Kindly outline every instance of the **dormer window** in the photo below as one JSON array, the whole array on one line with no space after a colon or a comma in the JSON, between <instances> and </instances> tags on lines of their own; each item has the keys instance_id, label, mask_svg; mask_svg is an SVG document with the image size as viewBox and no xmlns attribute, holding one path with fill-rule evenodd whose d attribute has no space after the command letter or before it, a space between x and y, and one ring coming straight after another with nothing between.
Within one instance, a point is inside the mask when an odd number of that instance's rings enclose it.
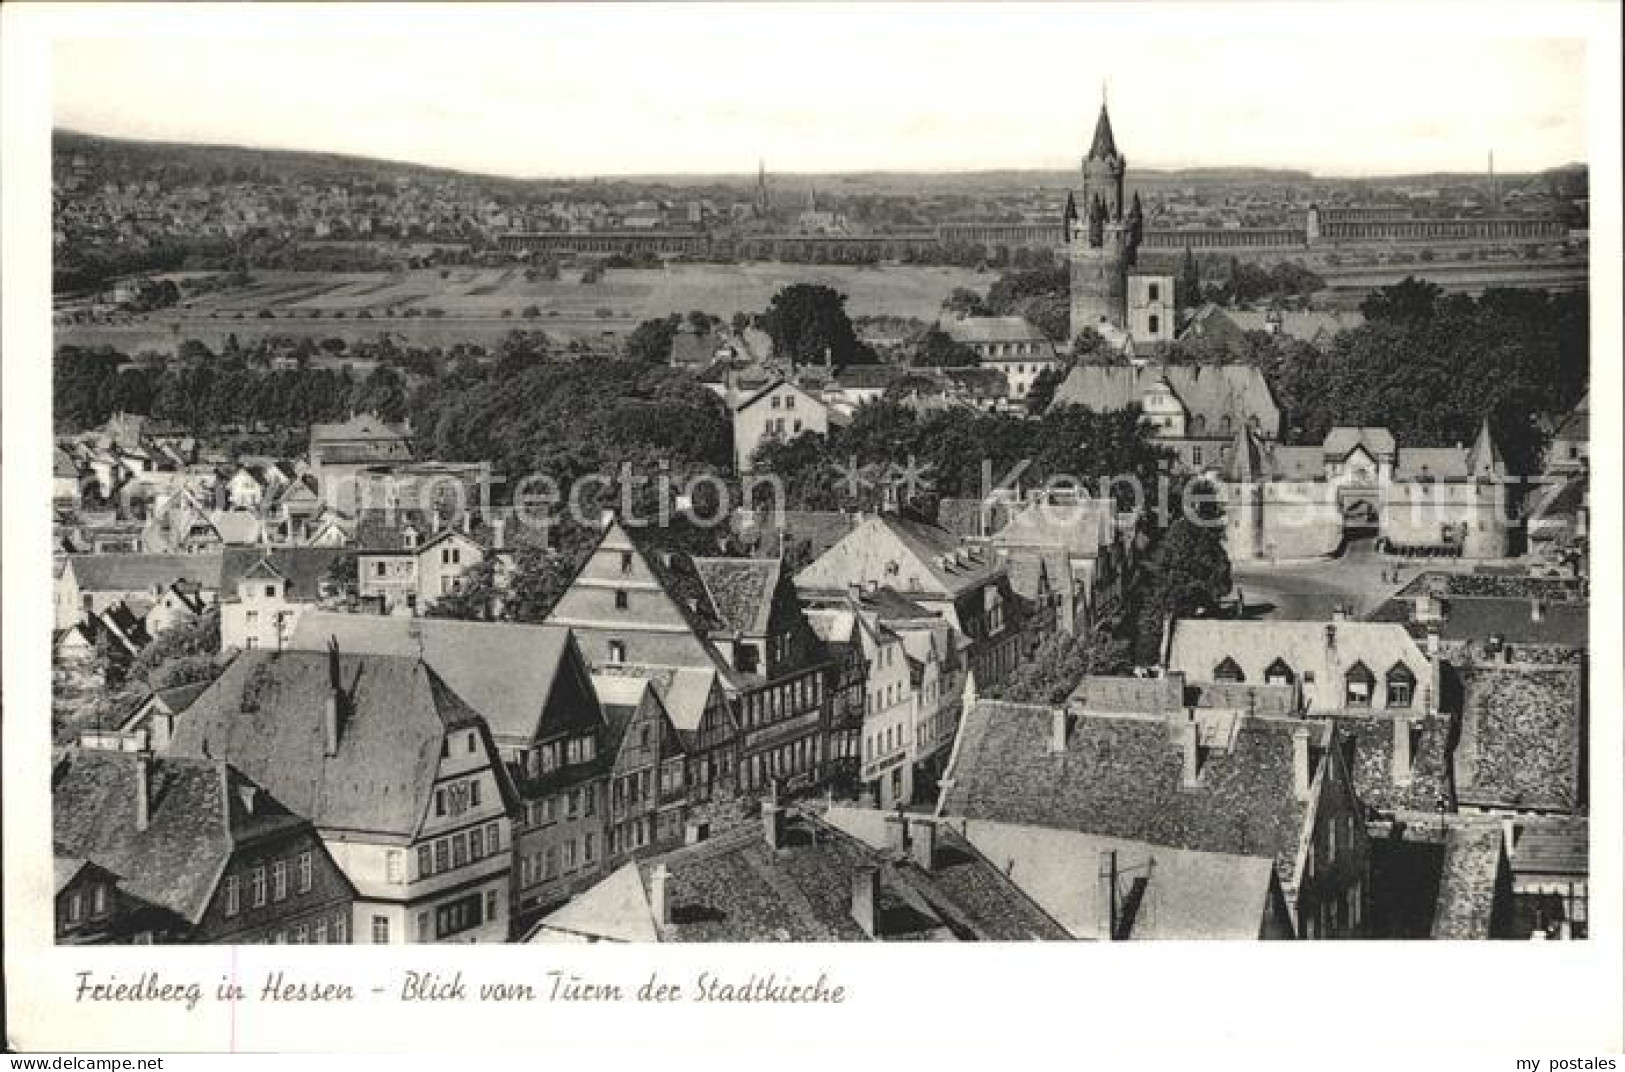
<instances>
[{"instance_id":1,"label":"dormer window","mask_svg":"<svg viewBox=\"0 0 1625 1072\"><path fill-rule=\"evenodd\" d=\"M1215 681L1233 683L1240 683L1245 680L1244 673L1238 664L1231 657L1227 657L1215 667L1213 673Z\"/></svg>"},{"instance_id":2,"label":"dormer window","mask_svg":"<svg viewBox=\"0 0 1625 1072\"><path fill-rule=\"evenodd\" d=\"M1353 708L1371 706L1374 684L1374 677L1370 670L1361 662L1357 662L1345 673L1345 706Z\"/></svg>"},{"instance_id":3,"label":"dormer window","mask_svg":"<svg viewBox=\"0 0 1625 1072\"><path fill-rule=\"evenodd\" d=\"M1295 678L1294 671L1281 659L1277 658L1265 671L1265 683L1269 685L1280 685L1291 686Z\"/></svg>"},{"instance_id":4,"label":"dormer window","mask_svg":"<svg viewBox=\"0 0 1625 1072\"><path fill-rule=\"evenodd\" d=\"M1391 708L1407 708L1413 705L1416 682L1415 676L1405 664L1397 663L1388 672L1386 676L1387 706Z\"/></svg>"}]
</instances>

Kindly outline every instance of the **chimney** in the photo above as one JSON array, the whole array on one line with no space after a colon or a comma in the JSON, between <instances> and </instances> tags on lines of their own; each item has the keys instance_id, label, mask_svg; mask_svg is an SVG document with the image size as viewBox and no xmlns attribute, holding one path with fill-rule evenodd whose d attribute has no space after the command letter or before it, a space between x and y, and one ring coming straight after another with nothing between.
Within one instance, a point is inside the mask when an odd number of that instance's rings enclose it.
<instances>
[{"instance_id":1,"label":"chimney","mask_svg":"<svg viewBox=\"0 0 1625 1072\"><path fill-rule=\"evenodd\" d=\"M1183 788L1196 788L1200 783L1200 744L1199 727L1193 716L1189 717L1178 726L1181 748L1181 784Z\"/></svg>"},{"instance_id":2,"label":"chimney","mask_svg":"<svg viewBox=\"0 0 1625 1072\"><path fill-rule=\"evenodd\" d=\"M1344 622L1348 620L1348 609L1346 604L1339 602L1334 606L1333 613L1333 622Z\"/></svg>"},{"instance_id":3,"label":"chimney","mask_svg":"<svg viewBox=\"0 0 1625 1072\"><path fill-rule=\"evenodd\" d=\"M500 551L505 549L505 537L506 519L502 518L492 520L492 549Z\"/></svg>"},{"instance_id":4,"label":"chimney","mask_svg":"<svg viewBox=\"0 0 1625 1072\"><path fill-rule=\"evenodd\" d=\"M888 850L899 857L907 853L908 845L908 821L904 814L902 806L899 805L894 813L886 817L886 830Z\"/></svg>"},{"instance_id":5,"label":"chimney","mask_svg":"<svg viewBox=\"0 0 1625 1072\"><path fill-rule=\"evenodd\" d=\"M1050 753L1054 755L1064 754L1067 750L1068 734L1068 718L1066 710L1061 707L1054 707L1051 712L1051 728Z\"/></svg>"},{"instance_id":6,"label":"chimney","mask_svg":"<svg viewBox=\"0 0 1625 1072\"><path fill-rule=\"evenodd\" d=\"M651 914L657 924L663 925L670 924L671 920L668 890L669 872L665 864L656 864L649 874L650 887L649 891Z\"/></svg>"},{"instance_id":7,"label":"chimney","mask_svg":"<svg viewBox=\"0 0 1625 1072\"><path fill-rule=\"evenodd\" d=\"M1300 802L1308 801L1310 794L1310 775L1309 732L1307 727L1299 726L1293 730L1292 735L1294 789L1296 797Z\"/></svg>"},{"instance_id":8,"label":"chimney","mask_svg":"<svg viewBox=\"0 0 1625 1072\"><path fill-rule=\"evenodd\" d=\"M705 841L709 834L709 822L691 821L685 825L685 836L684 841L685 845L693 845Z\"/></svg>"},{"instance_id":9,"label":"chimney","mask_svg":"<svg viewBox=\"0 0 1625 1072\"><path fill-rule=\"evenodd\" d=\"M1391 781L1398 787L1411 784L1412 747L1410 721L1403 717L1397 717L1392 720Z\"/></svg>"},{"instance_id":10,"label":"chimney","mask_svg":"<svg viewBox=\"0 0 1625 1072\"><path fill-rule=\"evenodd\" d=\"M143 739L142 745L135 758L136 779L135 792L135 825L138 832L145 832L150 824L151 797L152 785L153 752Z\"/></svg>"},{"instance_id":11,"label":"chimney","mask_svg":"<svg viewBox=\"0 0 1625 1072\"><path fill-rule=\"evenodd\" d=\"M1544 602L1540 597L1535 597L1530 600L1530 620L1534 623L1539 623L1543 621L1545 617L1545 611Z\"/></svg>"},{"instance_id":12,"label":"chimney","mask_svg":"<svg viewBox=\"0 0 1625 1072\"><path fill-rule=\"evenodd\" d=\"M880 873L877 867L864 867L854 872L852 882L852 896L851 915L854 921L870 939L879 938L879 909Z\"/></svg>"},{"instance_id":13,"label":"chimney","mask_svg":"<svg viewBox=\"0 0 1625 1072\"><path fill-rule=\"evenodd\" d=\"M784 847L785 837L785 809L777 802L776 795L762 805L763 834L767 847L771 850L777 850Z\"/></svg>"},{"instance_id":14,"label":"chimney","mask_svg":"<svg viewBox=\"0 0 1625 1072\"><path fill-rule=\"evenodd\" d=\"M337 755L340 733L340 703L342 695L339 659L339 649L336 638L330 636L328 646L330 687L324 706L324 754L329 758Z\"/></svg>"},{"instance_id":15,"label":"chimney","mask_svg":"<svg viewBox=\"0 0 1625 1072\"><path fill-rule=\"evenodd\" d=\"M1098 882L1100 919L1104 940L1111 941L1116 940L1119 922L1117 854L1115 850L1101 850L1099 854Z\"/></svg>"},{"instance_id":16,"label":"chimney","mask_svg":"<svg viewBox=\"0 0 1625 1072\"><path fill-rule=\"evenodd\" d=\"M909 846L912 859L921 870L930 873L934 871L936 852L937 829L935 820L917 816L909 823Z\"/></svg>"}]
</instances>

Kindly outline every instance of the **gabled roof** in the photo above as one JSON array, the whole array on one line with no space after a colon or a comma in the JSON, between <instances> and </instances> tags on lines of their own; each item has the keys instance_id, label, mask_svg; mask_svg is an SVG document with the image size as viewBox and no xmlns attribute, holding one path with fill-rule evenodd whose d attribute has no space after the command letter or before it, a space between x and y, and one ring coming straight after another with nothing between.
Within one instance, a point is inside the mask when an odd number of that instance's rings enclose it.
<instances>
[{"instance_id":1,"label":"gabled roof","mask_svg":"<svg viewBox=\"0 0 1625 1072\"><path fill-rule=\"evenodd\" d=\"M1297 799L1294 786L1293 733L1302 726L1325 744L1331 733L1325 722L1230 716L1210 727L1229 729L1223 736L1206 735L1207 747L1197 787L1182 787L1182 751L1174 742L1169 720L1141 715L1073 715L1064 753L1051 754L1053 708L982 700L964 715L939 810L943 816L1057 828L1178 848L1275 859L1285 885L1292 882L1308 805Z\"/></svg>"},{"instance_id":2,"label":"gabled roof","mask_svg":"<svg viewBox=\"0 0 1625 1072\"><path fill-rule=\"evenodd\" d=\"M1263 435L1272 437L1279 433L1281 413L1263 373L1256 366L1235 364L1137 368L1133 365L1075 365L1057 389L1050 408L1076 404L1102 413L1140 405L1145 394L1160 380L1164 381L1192 419L1203 418L1210 435L1227 434L1256 417ZM1232 422L1224 433L1219 431L1225 418Z\"/></svg>"},{"instance_id":3,"label":"gabled roof","mask_svg":"<svg viewBox=\"0 0 1625 1072\"><path fill-rule=\"evenodd\" d=\"M197 554L97 554L68 556L68 565L81 592L105 592L112 593L160 590L177 581L189 582L206 591L219 591L223 557L218 553Z\"/></svg>"},{"instance_id":4,"label":"gabled roof","mask_svg":"<svg viewBox=\"0 0 1625 1072\"><path fill-rule=\"evenodd\" d=\"M994 580L1005 571L987 547L963 547L951 532L934 525L889 513L869 518L796 576L797 588L835 590L870 578L914 596L933 597L955 596ZM896 564L893 571L888 564L885 577L871 576L879 560Z\"/></svg>"},{"instance_id":5,"label":"gabled roof","mask_svg":"<svg viewBox=\"0 0 1625 1072\"><path fill-rule=\"evenodd\" d=\"M1456 826L1449 829L1445 841L1438 897L1431 937L1436 940L1482 940L1506 936L1503 932L1510 911L1511 883L1503 836L1499 823L1468 827Z\"/></svg>"},{"instance_id":6,"label":"gabled roof","mask_svg":"<svg viewBox=\"0 0 1625 1072\"><path fill-rule=\"evenodd\" d=\"M1171 848L1147 842L1037 826L964 819L961 834L1076 939L1105 940L1107 906L1102 904L1101 854L1116 853L1122 910L1135 903L1126 894L1143 879L1143 890L1129 919L1120 919L1117 940L1257 940L1279 886L1271 858Z\"/></svg>"},{"instance_id":7,"label":"gabled roof","mask_svg":"<svg viewBox=\"0 0 1625 1072\"><path fill-rule=\"evenodd\" d=\"M1049 344L1048 337L1023 316L980 316L950 320L943 326L946 333L957 342L969 345L1010 342L1031 342ZM1032 361L1033 357L1009 359Z\"/></svg>"},{"instance_id":8,"label":"gabled roof","mask_svg":"<svg viewBox=\"0 0 1625 1072\"><path fill-rule=\"evenodd\" d=\"M483 726L477 713L449 689L438 675L413 657L340 654L337 673L342 684L341 729L336 756L325 756L325 706L332 692L328 654L303 651L241 653L177 724L171 747L174 754L211 757L231 763L323 830L347 830L404 839L414 837L426 812L447 731Z\"/></svg>"},{"instance_id":9,"label":"gabled roof","mask_svg":"<svg viewBox=\"0 0 1625 1072\"><path fill-rule=\"evenodd\" d=\"M242 580L262 576L280 578L286 581L286 598L294 602L315 602L319 597L322 580L335 563L354 555L353 551L340 548L317 547L275 548L241 547L223 549L220 581L222 599L229 602L238 599L238 586Z\"/></svg>"},{"instance_id":10,"label":"gabled roof","mask_svg":"<svg viewBox=\"0 0 1625 1072\"><path fill-rule=\"evenodd\" d=\"M1461 736L1454 752L1457 798L1465 804L1505 808L1573 813L1584 806L1583 742L1586 732L1581 670L1575 665L1482 664L1453 666L1462 690Z\"/></svg>"},{"instance_id":11,"label":"gabled roof","mask_svg":"<svg viewBox=\"0 0 1625 1072\"><path fill-rule=\"evenodd\" d=\"M631 863L544 920L531 941L553 940L554 936L673 942L871 941L851 916L851 893L855 879L869 869L879 871L878 941L1062 939L1067 934L966 845L945 832L937 850L945 868L939 876L874 848L836 825L793 811L786 816L782 848L769 848L759 823L746 824L699 843ZM670 923L655 919L650 891L653 871L664 867Z\"/></svg>"},{"instance_id":12,"label":"gabled roof","mask_svg":"<svg viewBox=\"0 0 1625 1072\"><path fill-rule=\"evenodd\" d=\"M1228 657L1239 666L1246 684L1265 685L1267 669L1278 659L1284 661L1300 683L1306 671L1315 673L1315 682L1302 685L1311 708L1341 707L1344 675L1359 662L1379 677L1397 664L1404 664L1420 681L1426 681L1427 657L1404 627L1391 623L1340 621L1178 619L1173 623L1166 663L1168 670L1182 672L1190 680L1203 681L1215 678L1214 669Z\"/></svg>"},{"instance_id":13,"label":"gabled roof","mask_svg":"<svg viewBox=\"0 0 1625 1072\"><path fill-rule=\"evenodd\" d=\"M303 614L287 646L291 651L322 652L333 638L342 652L423 661L454 693L483 717L494 737L504 741L531 740L602 723L602 715L589 689L579 693L560 686L573 675L582 685L588 672L566 628L557 626L322 612Z\"/></svg>"},{"instance_id":14,"label":"gabled roof","mask_svg":"<svg viewBox=\"0 0 1625 1072\"><path fill-rule=\"evenodd\" d=\"M1006 524L993 535L992 540L996 546L1063 547L1072 557L1095 558L1103 547L1110 546L1115 525L1115 504L1110 500L1081 498L1074 501L1057 502L1043 501L1030 503L1014 511Z\"/></svg>"},{"instance_id":15,"label":"gabled roof","mask_svg":"<svg viewBox=\"0 0 1625 1072\"><path fill-rule=\"evenodd\" d=\"M1363 448L1374 460L1394 455L1396 448L1394 437L1388 429L1381 427L1367 427L1342 426L1332 428L1323 442L1322 449L1327 459L1343 460L1357 448Z\"/></svg>"},{"instance_id":16,"label":"gabled roof","mask_svg":"<svg viewBox=\"0 0 1625 1072\"><path fill-rule=\"evenodd\" d=\"M762 636L772 632L772 619L782 566L781 560L774 558L695 558L691 561L724 628L748 636Z\"/></svg>"},{"instance_id":17,"label":"gabled roof","mask_svg":"<svg viewBox=\"0 0 1625 1072\"><path fill-rule=\"evenodd\" d=\"M145 831L136 830L137 755L129 752L70 750L65 768L53 782L53 841L69 854L86 858L121 876L121 886L142 899L169 910L192 925L200 922L236 843L274 830L295 828L305 823L268 792L255 793L252 812L244 806L244 789L255 786L252 780L220 761L166 754L152 757L149 824Z\"/></svg>"}]
</instances>

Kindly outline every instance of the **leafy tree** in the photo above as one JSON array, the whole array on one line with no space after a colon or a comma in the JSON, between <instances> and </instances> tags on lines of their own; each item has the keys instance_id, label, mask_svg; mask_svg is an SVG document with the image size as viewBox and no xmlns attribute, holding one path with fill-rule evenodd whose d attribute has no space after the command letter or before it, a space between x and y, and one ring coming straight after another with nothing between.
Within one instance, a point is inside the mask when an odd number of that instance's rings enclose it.
<instances>
[{"instance_id":1,"label":"leafy tree","mask_svg":"<svg viewBox=\"0 0 1625 1072\"><path fill-rule=\"evenodd\" d=\"M956 286L942 304L942 310L952 314L969 317L988 315L987 305L981 295L974 290Z\"/></svg>"},{"instance_id":2,"label":"leafy tree","mask_svg":"<svg viewBox=\"0 0 1625 1072\"><path fill-rule=\"evenodd\" d=\"M915 342L909 362L912 366L921 367L956 368L974 366L980 364L979 356L974 349L957 341L939 327L933 325L925 330Z\"/></svg>"},{"instance_id":3,"label":"leafy tree","mask_svg":"<svg viewBox=\"0 0 1625 1072\"><path fill-rule=\"evenodd\" d=\"M1065 374L1062 369L1046 368L1035 377L1024 403L1027 411L1030 415L1039 415L1048 409Z\"/></svg>"},{"instance_id":4,"label":"leafy tree","mask_svg":"<svg viewBox=\"0 0 1625 1072\"><path fill-rule=\"evenodd\" d=\"M816 284L791 284L775 293L764 316L766 330L773 340L776 353L797 363L810 364L822 363L827 352L838 370L852 363L867 363L845 308L846 296L827 286Z\"/></svg>"},{"instance_id":5,"label":"leafy tree","mask_svg":"<svg viewBox=\"0 0 1625 1072\"><path fill-rule=\"evenodd\" d=\"M1164 623L1171 618L1213 615L1232 588L1231 564L1223 544L1222 526L1211 520L1197 522L1181 516L1165 534L1147 566L1146 575L1142 582L1143 594L1136 617L1138 624L1137 649L1140 663L1156 662Z\"/></svg>"},{"instance_id":6,"label":"leafy tree","mask_svg":"<svg viewBox=\"0 0 1625 1072\"><path fill-rule=\"evenodd\" d=\"M1132 667L1129 642L1104 631L1081 632L1075 635L1057 631L1044 638L1026 661L1019 665L1003 686L999 698L1012 702L1047 704L1063 704L1083 677L1093 675L1117 675L1127 673Z\"/></svg>"},{"instance_id":7,"label":"leafy tree","mask_svg":"<svg viewBox=\"0 0 1625 1072\"><path fill-rule=\"evenodd\" d=\"M1191 248L1186 246L1184 253L1180 275L1175 288L1178 305L1182 309L1193 308L1202 302L1202 288L1199 264Z\"/></svg>"},{"instance_id":8,"label":"leafy tree","mask_svg":"<svg viewBox=\"0 0 1625 1072\"><path fill-rule=\"evenodd\" d=\"M139 652L130 665L128 675L131 681L144 681L152 690L199 680L210 680L218 674L217 658L220 652L220 625L218 608L211 607L191 622L178 625L159 634Z\"/></svg>"},{"instance_id":9,"label":"leafy tree","mask_svg":"<svg viewBox=\"0 0 1625 1072\"><path fill-rule=\"evenodd\" d=\"M667 317L642 321L627 337L624 346L624 351L628 359L651 364L665 364L669 360L672 343L682 319L676 313Z\"/></svg>"}]
</instances>

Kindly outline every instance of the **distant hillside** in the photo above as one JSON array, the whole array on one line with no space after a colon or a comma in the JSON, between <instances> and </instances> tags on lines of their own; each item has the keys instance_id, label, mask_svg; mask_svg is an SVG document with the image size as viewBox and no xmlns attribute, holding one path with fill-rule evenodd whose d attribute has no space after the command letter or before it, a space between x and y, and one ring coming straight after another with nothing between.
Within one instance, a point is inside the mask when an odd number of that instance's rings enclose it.
<instances>
[{"instance_id":1,"label":"distant hillside","mask_svg":"<svg viewBox=\"0 0 1625 1072\"><path fill-rule=\"evenodd\" d=\"M408 179L421 182L453 179L481 183L496 193L599 186L731 189L755 185L755 171L715 174L649 174L597 178L593 176L514 178L334 153L116 138L57 129L53 137L58 166L66 166L76 154L84 157L92 178L181 180L190 174L225 182L238 181L369 183L387 184ZM868 171L833 173L768 173L769 181L778 193L799 193L811 189L840 195L925 193L974 195L1000 191L1066 188L1077 182L1075 167L951 172ZM1250 167L1191 167L1171 169L1130 169L1128 183L1139 187L1282 185L1353 182L1364 184L1407 183L1459 184L1483 181L1482 173L1443 173L1346 178L1316 175L1306 170ZM1538 173L1556 188L1585 188L1586 165L1572 164ZM1507 173L1503 178L1513 182L1538 176Z\"/></svg>"}]
</instances>

